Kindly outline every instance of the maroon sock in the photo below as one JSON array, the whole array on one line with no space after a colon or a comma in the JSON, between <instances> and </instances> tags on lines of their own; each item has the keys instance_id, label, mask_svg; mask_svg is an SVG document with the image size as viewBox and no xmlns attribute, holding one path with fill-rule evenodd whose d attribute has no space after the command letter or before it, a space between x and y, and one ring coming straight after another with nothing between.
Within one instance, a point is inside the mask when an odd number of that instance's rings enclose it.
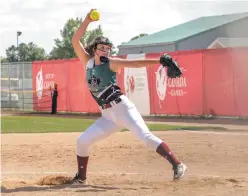
<instances>
[{"instance_id":1,"label":"maroon sock","mask_svg":"<svg viewBox=\"0 0 248 196\"><path fill-rule=\"evenodd\" d=\"M78 168L78 173L81 179L81 180L85 180L87 178L86 176L88 161L89 157L83 157L77 156Z\"/></svg>"},{"instance_id":2,"label":"maroon sock","mask_svg":"<svg viewBox=\"0 0 248 196\"><path fill-rule=\"evenodd\" d=\"M168 160L174 167L179 164L181 163L170 150L166 143L164 142L162 142L158 147L156 150L157 153Z\"/></svg>"}]
</instances>

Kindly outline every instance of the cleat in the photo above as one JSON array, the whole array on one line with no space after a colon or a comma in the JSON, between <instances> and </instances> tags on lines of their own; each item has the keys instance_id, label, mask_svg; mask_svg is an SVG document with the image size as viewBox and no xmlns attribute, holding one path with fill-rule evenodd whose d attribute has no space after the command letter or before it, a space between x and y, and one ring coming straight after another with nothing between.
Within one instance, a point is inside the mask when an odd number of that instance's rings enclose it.
<instances>
[{"instance_id":1,"label":"cleat","mask_svg":"<svg viewBox=\"0 0 248 196\"><path fill-rule=\"evenodd\" d=\"M187 171L187 166L182 163L173 168L174 172L174 176L173 180L177 180L181 179L184 175L185 171Z\"/></svg>"},{"instance_id":2,"label":"cleat","mask_svg":"<svg viewBox=\"0 0 248 196\"><path fill-rule=\"evenodd\" d=\"M77 172L75 176L72 180L72 184L88 185L88 183L87 179L83 180L81 179L79 174Z\"/></svg>"}]
</instances>

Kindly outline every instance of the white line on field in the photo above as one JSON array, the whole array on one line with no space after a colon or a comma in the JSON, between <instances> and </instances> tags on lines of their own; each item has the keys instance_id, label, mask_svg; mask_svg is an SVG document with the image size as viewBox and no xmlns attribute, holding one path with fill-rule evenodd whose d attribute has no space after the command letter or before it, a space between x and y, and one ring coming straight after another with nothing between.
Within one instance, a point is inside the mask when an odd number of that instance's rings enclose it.
<instances>
[{"instance_id":1,"label":"white line on field","mask_svg":"<svg viewBox=\"0 0 248 196\"><path fill-rule=\"evenodd\" d=\"M209 134L224 135L241 135L248 136L248 131L247 133L235 132L236 133L232 132L220 132L206 131L183 131L186 132L194 133L201 134Z\"/></svg>"},{"instance_id":2,"label":"white line on field","mask_svg":"<svg viewBox=\"0 0 248 196\"><path fill-rule=\"evenodd\" d=\"M132 172L87 172L90 174L107 175L158 175L161 173L148 173ZM75 174L75 172L47 172L18 172L12 171L9 171L5 172L1 172L1 174L12 174L23 175L27 175L44 174ZM188 176L205 177L211 177L218 178L221 176L215 175L199 175L187 174Z\"/></svg>"}]
</instances>

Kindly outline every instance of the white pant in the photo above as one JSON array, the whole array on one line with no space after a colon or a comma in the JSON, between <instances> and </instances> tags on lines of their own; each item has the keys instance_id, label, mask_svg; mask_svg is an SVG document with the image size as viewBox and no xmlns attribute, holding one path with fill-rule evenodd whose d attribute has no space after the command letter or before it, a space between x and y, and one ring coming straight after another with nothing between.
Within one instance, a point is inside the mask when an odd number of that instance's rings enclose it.
<instances>
[{"instance_id":1,"label":"white pant","mask_svg":"<svg viewBox=\"0 0 248 196\"><path fill-rule=\"evenodd\" d=\"M143 119L133 103L124 95L121 96L122 101L110 108L102 110L102 116L97 120L86 130L79 137L77 141L77 155L82 157L89 156L89 147L95 142L105 138L114 133L120 130L125 127L133 133L143 142L145 146L156 150L159 145L161 144L162 140L157 137L150 132Z\"/></svg>"}]
</instances>

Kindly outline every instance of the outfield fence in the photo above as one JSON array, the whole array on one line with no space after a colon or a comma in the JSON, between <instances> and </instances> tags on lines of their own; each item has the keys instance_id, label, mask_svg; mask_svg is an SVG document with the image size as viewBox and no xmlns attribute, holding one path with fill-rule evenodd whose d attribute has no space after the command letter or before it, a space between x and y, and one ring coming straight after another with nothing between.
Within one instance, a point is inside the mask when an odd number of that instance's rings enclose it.
<instances>
[{"instance_id":1,"label":"outfield fence","mask_svg":"<svg viewBox=\"0 0 248 196\"><path fill-rule=\"evenodd\" d=\"M12 63L1 63L1 109L16 110L33 110L33 97L32 74L32 62L16 62Z\"/></svg>"},{"instance_id":2,"label":"outfield fence","mask_svg":"<svg viewBox=\"0 0 248 196\"><path fill-rule=\"evenodd\" d=\"M248 90L247 86L248 82L248 47L240 48L210 49L203 50L179 51L169 53L179 64L183 72L182 78L167 78L167 70L159 64L155 64L148 67L138 68L123 68L117 74L117 82L123 92L134 103L141 114L147 116L154 115L159 116L163 115L182 116L218 116L241 117L248 117ZM85 77L86 67L77 59L70 59L66 60L42 61L33 62L33 86L37 92L37 101L45 104L35 105L34 110L40 111L41 110L46 111L50 104L45 96L49 94L49 88L54 83L58 84L58 112L65 112L94 113L99 113L99 108L93 99L88 89ZM159 53L152 53L132 54L120 57L127 59L159 59L163 52Z\"/></svg>"},{"instance_id":3,"label":"outfield fence","mask_svg":"<svg viewBox=\"0 0 248 196\"><path fill-rule=\"evenodd\" d=\"M138 68L122 68L117 74L117 83L121 88L124 94L134 103L141 114L147 116L154 115L159 116L163 115L188 116L218 116L241 117L248 117L248 87L247 89L248 79L247 75L248 69L248 47L240 48L212 49L203 50L183 51L170 52L170 54L179 64L183 72L183 77L174 79L168 78L166 69L159 64L155 64L148 67ZM84 65L77 59L67 59L63 60L51 60L22 63L3 63L1 66L1 108L5 109L24 110L33 110L39 112L50 112L52 103L51 94L55 82L58 86L58 112L77 113L86 113L91 114L100 112L99 108L89 92L85 78L86 70ZM126 59L158 59L163 53L133 54L119 57Z\"/></svg>"}]
</instances>

